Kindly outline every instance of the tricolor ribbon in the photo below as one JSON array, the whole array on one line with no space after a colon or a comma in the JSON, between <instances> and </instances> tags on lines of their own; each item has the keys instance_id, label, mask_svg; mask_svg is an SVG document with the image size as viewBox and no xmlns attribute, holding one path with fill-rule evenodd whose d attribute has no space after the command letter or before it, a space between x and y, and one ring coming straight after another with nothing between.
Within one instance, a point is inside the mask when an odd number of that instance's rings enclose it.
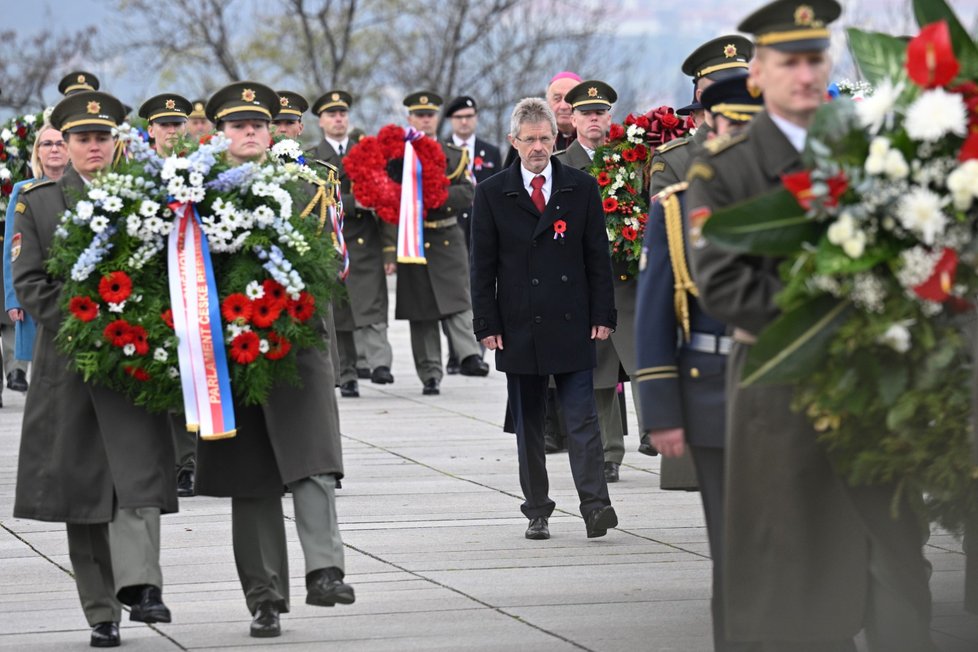
<instances>
[{"instance_id":1,"label":"tricolor ribbon","mask_svg":"<svg viewBox=\"0 0 978 652\"><path fill-rule=\"evenodd\" d=\"M200 218L194 203L173 201L168 204L176 217L168 241L168 277L175 332L178 338L178 357L187 428L199 432L200 439L209 440L235 437L236 430L231 388L224 343L219 296L206 238L200 226Z\"/></svg>"},{"instance_id":2,"label":"tricolor ribbon","mask_svg":"<svg viewBox=\"0 0 978 652\"><path fill-rule=\"evenodd\" d=\"M406 132L403 164L397 250L397 263L408 263L426 264L426 258L424 253L423 224L424 211L422 187L422 166L413 146L413 142L425 137L424 133L411 128Z\"/></svg>"}]
</instances>

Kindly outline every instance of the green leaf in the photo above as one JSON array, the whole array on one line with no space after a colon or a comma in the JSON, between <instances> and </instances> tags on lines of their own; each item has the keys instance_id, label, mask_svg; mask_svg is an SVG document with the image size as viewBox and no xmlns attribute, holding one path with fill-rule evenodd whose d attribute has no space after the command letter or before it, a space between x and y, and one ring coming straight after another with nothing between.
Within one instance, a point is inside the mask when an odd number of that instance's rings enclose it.
<instances>
[{"instance_id":1,"label":"green leaf","mask_svg":"<svg viewBox=\"0 0 978 652\"><path fill-rule=\"evenodd\" d=\"M803 380L824 361L825 352L833 334L848 318L852 309L850 302L827 295L822 295L782 315L766 328L750 351L745 367L742 386L793 383Z\"/></svg>"},{"instance_id":2,"label":"green leaf","mask_svg":"<svg viewBox=\"0 0 978 652\"><path fill-rule=\"evenodd\" d=\"M978 45L961 23L954 11L945 0L913 0L913 6L918 25L922 27L943 20L947 21L951 36L953 49L962 66L962 72L961 77L974 78L978 73Z\"/></svg>"},{"instance_id":3,"label":"green leaf","mask_svg":"<svg viewBox=\"0 0 978 652\"><path fill-rule=\"evenodd\" d=\"M886 369L886 373L878 375L878 383L881 400L884 406L892 406L900 396L907 388L909 375L905 367L898 365L891 365Z\"/></svg>"},{"instance_id":4,"label":"green leaf","mask_svg":"<svg viewBox=\"0 0 978 652\"><path fill-rule=\"evenodd\" d=\"M855 28L847 28L847 32L850 51L860 71L867 81L875 86L888 78L894 80L899 79L903 74L906 51L906 43L901 39L894 36L877 32L869 32Z\"/></svg>"},{"instance_id":5,"label":"green leaf","mask_svg":"<svg viewBox=\"0 0 978 652\"><path fill-rule=\"evenodd\" d=\"M822 225L810 220L789 190L781 188L720 210L713 214L707 221L702 232L710 241L734 250L761 255L777 256L793 254L801 250L803 243L816 243L823 229Z\"/></svg>"}]
</instances>

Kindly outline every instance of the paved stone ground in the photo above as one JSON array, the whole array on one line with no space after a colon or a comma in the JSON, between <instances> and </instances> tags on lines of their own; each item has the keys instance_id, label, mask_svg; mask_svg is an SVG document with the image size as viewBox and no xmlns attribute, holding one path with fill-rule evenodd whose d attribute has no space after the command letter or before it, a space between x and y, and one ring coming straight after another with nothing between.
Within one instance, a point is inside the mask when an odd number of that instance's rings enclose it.
<instances>
[{"instance_id":1,"label":"paved stone ground","mask_svg":"<svg viewBox=\"0 0 978 652\"><path fill-rule=\"evenodd\" d=\"M501 431L505 394L504 376L493 371L487 379L446 376L440 397L423 397L412 365L406 324L392 321L395 385L361 384L361 399L340 399L347 477L339 494L340 521L347 550L347 576L358 592L356 605L327 609L305 606L302 557L293 522L288 522L293 610L283 617L283 637L267 641L247 637L249 617L237 580L231 549L229 500L199 497L182 500L180 514L163 517L164 596L173 613L173 624L153 626L124 622L123 647L135 651L264 648L279 650L561 650L694 652L710 650L709 599L710 562L698 493L659 491L659 459L638 455L635 431L629 434L621 481L610 489L622 526L602 539L586 540L565 453L549 457L553 495L558 504L548 542L525 541L514 439ZM88 632L70 573L63 525L11 519L23 398L5 390L0 415L0 648L36 652L87 649ZM935 567L931 583L935 600L934 636L943 650L955 652L978 650L978 619L961 612L964 559L957 540L935 532L926 550Z\"/></svg>"}]
</instances>

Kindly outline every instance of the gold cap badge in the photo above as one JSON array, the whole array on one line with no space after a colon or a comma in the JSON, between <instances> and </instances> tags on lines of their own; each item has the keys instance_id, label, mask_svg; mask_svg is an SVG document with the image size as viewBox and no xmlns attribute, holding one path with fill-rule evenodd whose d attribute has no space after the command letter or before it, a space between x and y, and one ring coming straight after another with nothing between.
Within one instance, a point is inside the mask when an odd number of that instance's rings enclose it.
<instances>
[{"instance_id":1,"label":"gold cap badge","mask_svg":"<svg viewBox=\"0 0 978 652\"><path fill-rule=\"evenodd\" d=\"M808 5L799 5L794 12L794 16L795 24L801 26L808 26L812 25L815 16L812 7Z\"/></svg>"},{"instance_id":2,"label":"gold cap badge","mask_svg":"<svg viewBox=\"0 0 978 652\"><path fill-rule=\"evenodd\" d=\"M732 58L737 56L737 47L733 44L727 44L724 48L723 53L726 58Z\"/></svg>"},{"instance_id":3,"label":"gold cap badge","mask_svg":"<svg viewBox=\"0 0 978 652\"><path fill-rule=\"evenodd\" d=\"M336 92L332 93L331 98L332 101L337 101L341 98L340 97L339 93L334 93Z\"/></svg>"},{"instance_id":4,"label":"gold cap badge","mask_svg":"<svg viewBox=\"0 0 978 652\"><path fill-rule=\"evenodd\" d=\"M419 103L422 104L427 104L428 102L428 97L424 95L421 95L419 99Z\"/></svg>"},{"instance_id":5,"label":"gold cap badge","mask_svg":"<svg viewBox=\"0 0 978 652\"><path fill-rule=\"evenodd\" d=\"M199 102L194 105L194 110L197 111L203 111L204 109L204 105Z\"/></svg>"},{"instance_id":6,"label":"gold cap badge","mask_svg":"<svg viewBox=\"0 0 978 652\"><path fill-rule=\"evenodd\" d=\"M242 92L241 97L243 101L248 102L254 102L256 95L254 90L246 88Z\"/></svg>"},{"instance_id":7,"label":"gold cap badge","mask_svg":"<svg viewBox=\"0 0 978 652\"><path fill-rule=\"evenodd\" d=\"M588 88L587 93L589 97L593 98L598 96L598 89L595 87L592 87Z\"/></svg>"},{"instance_id":8,"label":"gold cap badge","mask_svg":"<svg viewBox=\"0 0 978 652\"><path fill-rule=\"evenodd\" d=\"M80 84L85 83L86 79L84 75L80 74L80 76L79 74L76 81Z\"/></svg>"},{"instance_id":9,"label":"gold cap badge","mask_svg":"<svg viewBox=\"0 0 978 652\"><path fill-rule=\"evenodd\" d=\"M88 114L99 114L101 107L100 103L96 101L89 101L86 108Z\"/></svg>"},{"instance_id":10,"label":"gold cap badge","mask_svg":"<svg viewBox=\"0 0 978 652\"><path fill-rule=\"evenodd\" d=\"M280 98L280 105L283 107L288 107L289 105L289 100L287 97L283 96L281 97Z\"/></svg>"},{"instance_id":11,"label":"gold cap badge","mask_svg":"<svg viewBox=\"0 0 978 652\"><path fill-rule=\"evenodd\" d=\"M173 110L176 108L176 104L174 100L172 99L168 99L165 103L165 108L168 110Z\"/></svg>"}]
</instances>

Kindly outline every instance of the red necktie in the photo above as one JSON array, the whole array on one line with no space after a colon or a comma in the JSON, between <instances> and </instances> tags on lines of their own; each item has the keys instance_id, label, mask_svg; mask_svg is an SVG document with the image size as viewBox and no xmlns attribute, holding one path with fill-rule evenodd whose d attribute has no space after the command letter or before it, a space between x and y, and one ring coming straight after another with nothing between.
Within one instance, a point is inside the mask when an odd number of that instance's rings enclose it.
<instances>
[{"instance_id":1,"label":"red necktie","mask_svg":"<svg viewBox=\"0 0 978 652\"><path fill-rule=\"evenodd\" d=\"M541 214L545 211L546 203L542 190L542 188L545 182L545 178L541 175L537 175L531 180L530 184L533 189L531 196L531 199L538 210Z\"/></svg>"}]
</instances>

